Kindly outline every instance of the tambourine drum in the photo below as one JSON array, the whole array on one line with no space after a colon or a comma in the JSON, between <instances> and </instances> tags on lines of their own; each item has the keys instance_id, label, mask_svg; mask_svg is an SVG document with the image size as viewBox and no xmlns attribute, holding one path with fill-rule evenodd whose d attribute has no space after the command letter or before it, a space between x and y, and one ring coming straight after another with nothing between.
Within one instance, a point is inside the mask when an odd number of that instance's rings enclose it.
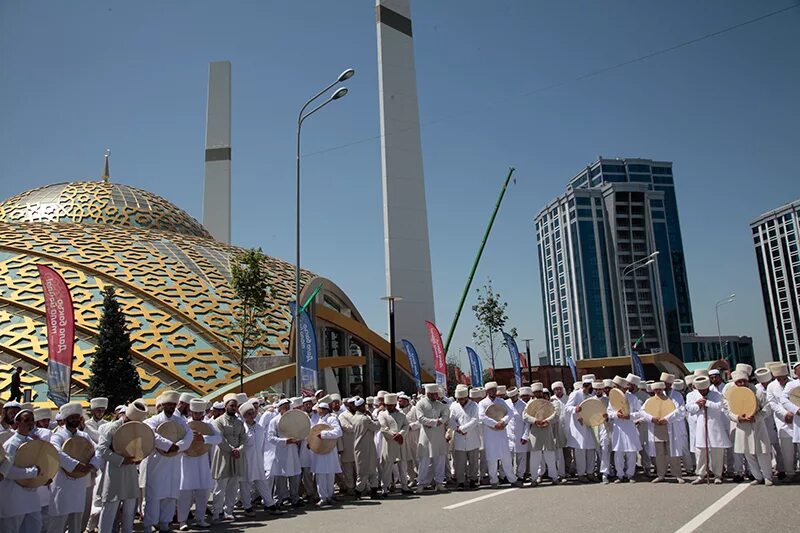
<instances>
[{"instance_id":1,"label":"tambourine drum","mask_svg":"<svg viewBox=\"0 0 800 533\"><path fill-rule=\"evenodd\" d=\"M494 403L486 409L486 416L494 420L499 422L506 416L508 412L507 408L498 404Z\"/></svg>"},{"instance_id":2,"label":"tambourine drum","mask_svg":"<svg viewBox=\"0 0 800 533\"><path fill-rule=\"evenodd\" d=\"M583 419L584 424L590 427L597 427L606 421L603 415L607 414L607 410L605 404L600 400L596 398L589 398L580 403L581 412L576 414Z\"/></svg>"},{"instance_id":3,"label":"tambourine drum","mask_svg":"<svg viewBox=\"0 0 800 533\"><path fill-rule=\"evenodd\" d=\"M796 406L800 407L800 387L795 387L795 388L791 390L788 394L788 399Z\"/></svg>"},{"instance_id":4,"label":"tambourine drum","mask_svg":"<svg viewBox=\"0 0 800 533\"><path fill-rule=\"evenodd\" d=\"M200 456L206 453L210 450L211 446L202 442L195 441L193 440L190 446L186 451L185 454L190 457L195 457ZM208 423L196 420L193 420L188 422L189 429L202 435L206 436L212 434L212 431Z\"/></svg>"},{"instance_id":5,"label":"tambourine drum","mask_svg":"<svg viewBox=\"0 0 800 533\"><path fill-rule=\"evenodd\" d=\"M159 435L173 443L173 444L181 440L185 436L186 428L176 421L165 421L157 427L156 431ZM167 452L157 449L156 449L159 454L168 457L176 456L181 451Z\"/></svg>"},{"instance_id":6,"label":"tambourine drum","mask_svg":"<svg viewBox=\"0 0 800 533\"><path fill-rule=\"evenodd\" d=\"M549 401L542 399L533 399L528 402L525 409L525 413L538 421L544 421L555 413L555 409Z\"/></svg>"},{"instance_id":7,"label":"tambourine drum","mask_svg":"<svg viewBox=\"0 0 800 533\"><path fill-rule=\"evenodd\" d=\"M294 409L284 413L279 420L277 429L281 438L291 438L297 440L305 439L309 434L311 427L311 421L307 414L303 411Z\"/></svg>"},{"instance_id":8,"label":"tambourine drum","mask_svg":"<svg viewBox=\"0 0 800 533\"><path fill-rule=\"evenodd\" d=\"M37 488L44 485L55 476L60 466L60 462L58 454L54 446L47 441L39 440L33 440L22 444L17 450L14 463L15 466L23 468L38 466L40 471L39 475L34 478L16 480L17 484L27 488Z\"/></svg>"},{"instance_id":9,"label":"tambourine drum","mask_svg":"<svg viewBox=\"0 0 800 533\"><path fill-rule=\"evenodd\" d=\"M664 399L658 397L658 396L654 396L644 401L643 410L653 417L660 418L664 418L670 414L675 410L675 404L670 398Z\"/></svg>"},{"instance_id":10,"label":"tambourine drum","mask_svg":"<svg viewBox=\"0 0 800 533\"><path fill-rule=\"evenodd\" d=\"M752 390L747 387L736 387L728 393L728 401L730 412L737 416L744 416L751 417L756 413L758 406L757 398L756 397Z\"/></svg>"},{"instance_id":11,"label":"tambourine drum","mask_svg":"<svg viewBox=\"0 0 800 533\"><path fill-rule=\"evenodd\" d=\"M112 438L112 448L116 454L132 458L135 462L139 462L151 454L154 448L154 444L155 438L152 429L147 425L141 422L135 421L130 421L121 425L115 432Z\"/></svg>"},{"instance_id":12,"label":"tambourine drum","mask_svg":"<svg viewBox=\"0 0 800 533\"><path fill-rule=\"evenodd\" d=\"M621 411L626 416L630 415L630 410L628 402L625 394L622 390L618 389L612 389L609 393L609 402L614 410L618 412Z\"/></svg>"},{"instance_id":13,"label":"tambourine drum","mask_svg":"<svg viewBox=\"0 0 800 533\"><path fill-rule=\"evenodd\" d=\"M311 428L307 438L308 445L311 450L318 454L327 454L335 448L337 444L337 440L333 439L322 439L319 434L323 431L328 431L332 429L332 427L326 424L317 424Z\"/></svg>"},{"instance_id":14,"label":"tambourine drum","mask_svg":"<svg viewBox=\"0 0 800 533\"><path fill-rule=\"evenodd\" d=\"M95 451L94 446L90 440L80 436L76 436L68 439L62 446L62 451L72 458L83 464L88 464L94 455ZM63 470L70 478L80 478L85 476L90 472L77 472Z\"/></svg>"}]
</instances>

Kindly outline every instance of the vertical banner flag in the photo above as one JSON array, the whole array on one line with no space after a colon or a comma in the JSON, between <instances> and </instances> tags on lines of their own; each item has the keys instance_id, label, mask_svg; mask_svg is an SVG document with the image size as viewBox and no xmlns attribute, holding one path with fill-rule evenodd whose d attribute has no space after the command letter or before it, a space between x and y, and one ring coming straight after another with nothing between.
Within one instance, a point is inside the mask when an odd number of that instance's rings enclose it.
<instances>
[{"instance_id":1,"label":"vertical banner flag","mask_svg":"<svg viewBox=\"0 0 800 533\"><path fill-rule=\"evenodd\" d=\"M569 367L573 378L573 382L577 382L577 371L575 363L572 357L567 355L566 360Z\"/></svg>"},{"instance_id":2,"label":"vertical banner flag","mask_svg":"<svg viewBox=\"0 0 800 533\"><path fill-rule=\"evenodd\" d=\"M436 379L436 383L447 387L447 376L445 352L440 332L434 324L426 320L426 326L428 330L429 338L432 347Z\"/></svg>"},{"instance_id":3,"label":"vertical banner flag","mask_svg":"<svg viewBox=\"0 0 800 533\"><path fill-rule=\"evenodd\" d=\"M631 350L631 356L633 369L633 373L643 379L645 378L645 373L644 369L643 364L638 354L635 350Z\"/></svg>"},{"instance_id":4,"label":"vertical banner flag","mask_svg":"<svg viewBox=\"0 0 800 533\"><path fill-rule=\"evenodd\" d=\"M527 368L528 364L527 365L526 355L521 352L520 351L519 356L522 368Z\"/></svg>"},{"instance_id":5,"label":"vertical banner flag","mask_svg":"<svg viewBox=\"0 0 800 533\"><path fill-rule=\"evenodd\" d=\"M401 340L409 361L416 385L417 390L421 389L421 378L420 365L418 355L412 343L406 339Z\"/></svg>"},{"instance_id":6,"label":"vertical banner flag","mask_svg":"<svg viewBox=\"0 0 800 533\"><path fill-rule=\"evenodd\" d=\"M483 387L483 371L480 358L476 352L470 347L466 347L470 365L470 371L472 387Z\"/></svg>"},{"instance_id":7,"label":"vertical banner flag","mask_svg":"<svg viewBox=\"0 0 800 533\"><path fill-rule=\"evenodd\" d=\"M502 332L509 352L514 372L516 388L522 387L521 369L519 351L515 340L508 333Z\"/></svg>"},{"instance_id":8,"label":"vertical banner flag","mask_svg":"<svg viewBox=\"0 0 800 533\"><path fill-rule=\"evenodd\" d=\"M48 348L48 390L47 397L60 407L70 401L70 386L75 334L74 310L70 291L62 277L52 268L42 265L37 265L43 289L46 313Z\"/></svg>"},{"instance_id":9,"label":"vertical banner flag","mask_svg":"<svg viewBox=\"0 0 800 533\"><path fill-rule=\"evenodd\" d=\"M299 324L295 324L295 342L300 342L300 372L301 394L313 396L318 387L318 359L317 340L313 324L307 311L302 311L298 318ZM293 301L289 304L293 317L295 312L295 305Z\"/></svg>"}]
</instances>

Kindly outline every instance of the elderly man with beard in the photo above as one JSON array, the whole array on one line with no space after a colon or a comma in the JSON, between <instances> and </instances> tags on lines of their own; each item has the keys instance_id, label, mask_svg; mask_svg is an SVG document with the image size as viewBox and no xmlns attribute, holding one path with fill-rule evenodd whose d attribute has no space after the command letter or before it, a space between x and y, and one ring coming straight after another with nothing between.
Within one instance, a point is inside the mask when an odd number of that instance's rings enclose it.
<instances>
[{"instance_id":1,"label":"elderly man with beard","mask_svg":"<svg viewBox=\"0 0 800 533\"><path fill-rule=\"evenodd\" d=\"M246 464L245 466L244 448L247 437L243 422L239 417L237 396L233 394L226 394L223 399L225 406L225 414L214 420L213 424L215 429L222 437L221 441L214 450L211 467L213 477L215 481L213 492L212 522L218 522L222 519L234 520L233 511L240 482L244 479Z\"/></svg>"},{"instance_id":2,"label":"elderly man with beard","mask_svg":"<svg viewBox=\"0 0 800 533\"><path fill-rule=\"evenodd\" d=\"M395 487L392 480L395 463L398 468L398 475L401 486L402 494L410 494L406 470L406 462L404 442L408 432L408 423L404 414L397 408L398 398L397 394L386 393L383 398L385 410L378 414L378 421L380 425L380 434L384 440L380 460L380 473L384 496L388 496L388 491Z\"/></svg>"},{"instance_id":3,"label":"elderly man with beard","mask_svg":"<svg viewBox=\"0 0 800 533\"><path fill-rule=\"evenodd\" d=\"M155 450L142 462L139 475L144 477L145 492L143 525L144 533L150 533L156 524L161 532L168 531L170 522L175 515L180 488L181 469L180 454L188 449L193 439L193 433L189 429L185 419L175 410L180 395L174 391L165 391L160 397L162 411L144 421L155 433ZM184 437L174 443L158 434L157 427L166 422L174 422L183 427ZM174 455L166 455L160 452L171 453L180 452Z\"/></svg>"},{"instance_id":4,"label":"elderly man with beard","mask_svg":"<svg viewBox=\"0 0 800 533\"><path fill-rule=\"evenodd\" d=\"M445 470L448 449L445 437L445 426L449 420L449 407L438 400L440 388L438 384L424 384L426 396L419 400L416 406L417 416L422 429L418 445L417 454L419 468L417 493L421 493L434 480L436 492L444 490Z\"/></svg>"},{"instance_id":5,"label":"elderly man with beard","mask_svg":"<svg viewBox=\"0 0 800 533\"><path fill-rule=\"evenodd\" d=\"M266 441L266 429L256 421L257 408L252 400L239 406L239 412L243 420L246 431L246 440L244 448L245 462L245 473L239 486L239 495L246 516L253 516L252 503L253 488L260 495L265 507L274 513L273 478L266 475L264 448Z\"/></svg>"},{"instance_id":6,"label":"elderly man with beard","mask_svg":"<svg viewBox=\"0 0 800 533\"><path fill-rule=\"evenodd\" d=\"M87 489L92 478L88 476L82 477L71 477L66 472L74 472L82 474L94 473L100 466L102 461L95 455L88 463L82 463L66 454L63 450L64 443L73 438L82 438L92 442L87 432L79 430L82 420L82 406L77 401L61 405L60 412L65 422L65 426L57 430L51 438L51 443L59 453L61 467L55 475L51 489L51 495L48 513L48 533L62 533L68 529L71 533L80 533L86 503Z\"/></svg>"},{"instance_id":7,"label":"elderly man with beard","mask_svg":"<svg viewBox=\"0 0 800 533\"><path fill-rule=\"evenodd\" d=\"M42 530L42 518L40 501L37 494L37 489L24 487L18 484L14 479L23 479L35 477L39 474L38 467L33 467L22 470L13 466L17 451L24 443L35 440L34 430L35 426L34 417L32 410L18 408L10 422L17 426L13 433L3 445L6 458L6 462L2 469L9 475L0 481L0 530L4 533L17 533L38 532Z\"/></svg>"}]
</instances>

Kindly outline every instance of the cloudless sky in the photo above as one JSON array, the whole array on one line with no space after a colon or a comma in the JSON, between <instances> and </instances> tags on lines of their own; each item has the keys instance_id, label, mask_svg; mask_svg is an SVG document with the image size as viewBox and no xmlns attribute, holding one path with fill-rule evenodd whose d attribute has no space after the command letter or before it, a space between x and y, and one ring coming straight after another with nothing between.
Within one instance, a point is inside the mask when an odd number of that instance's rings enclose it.
<instances>
[{"instance_id":1,"label":"cloudless sky","mask_svg":"<svg viewBox=\"0 0 800 533\"><path fill-rule=\"evenodd\" d=\"M579 80L585 74L688 41L793 4L789 1L549 1L413 1L412 12L437 321L445 336L507 167L517 167L517 182L507 193L473 286L483 285L488 276L508 304L509 326L516 326L522 338L533 337L533 354L545 349L533 216L564 189L569 178L600 155L673 161L695 324L699 334L716 335L714 301L736 292L736 303L721 309L722 334L752 335L758 360L770 359L763 305L748 222L763 213L800 197L800 99L800 7L671 52ZM202 186L208 61L230 59L233 73L233 243L294 261L294 128L299 105L350 66L358 72L347 84L351 93L305 123L303 138L303 266L340 284L376 332L386 333L385 289L375 17L373 1L138 1L27 2L0 1L0 199L48 183L99 177L105 148L112 148L111 179L163 195L202 221ZM472 343L474 287L450 350ZM510 366L507 353L501 354L497 366Z\"/></svg>"}]
</instances>

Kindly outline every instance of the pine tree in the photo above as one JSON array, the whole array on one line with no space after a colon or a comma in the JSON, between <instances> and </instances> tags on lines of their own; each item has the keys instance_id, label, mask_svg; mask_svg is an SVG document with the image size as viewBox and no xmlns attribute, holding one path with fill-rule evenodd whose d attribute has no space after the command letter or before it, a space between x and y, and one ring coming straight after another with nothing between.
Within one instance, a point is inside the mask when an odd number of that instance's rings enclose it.
<instances>
[{"instance_id":1,"label":"pine tree","mask_svg":"<svg viewBox=\"0 0 800 533\"><path fill-rule=\"evenodd\" d=\"M97 397L108 397L110 409L142 397L141 383L130 353L131 342L125 316L116 297L114 288L110 286L104 289L103 313L100 323L100 328L97 348L93 355L91 366L88 393L90 398Z\"/></svg>"}]
</instances>

